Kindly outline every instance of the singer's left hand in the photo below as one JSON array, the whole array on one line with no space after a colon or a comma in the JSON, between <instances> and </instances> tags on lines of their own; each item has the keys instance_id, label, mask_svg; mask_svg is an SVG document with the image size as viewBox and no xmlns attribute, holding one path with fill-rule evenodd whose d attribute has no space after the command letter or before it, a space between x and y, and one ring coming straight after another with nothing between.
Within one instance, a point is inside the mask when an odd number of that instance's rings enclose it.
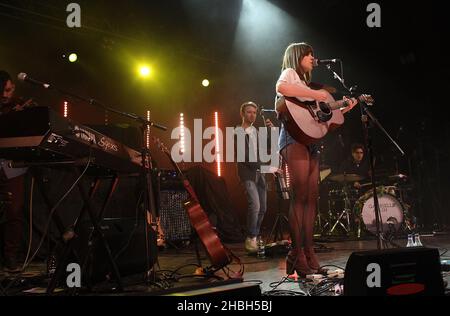
<instances>
[{"instance_id":1,"label":"singer's left hand","mask_svg":"<svg viewBox=\"0 0 450 316\"><path fill-rule=\"evenodd\" d=\"M352 98L350 99L344 96L343 100L349 103L349 105L345 107L342 111L342 114L345 114L350 111L358 104L358 100L357 100L354 98Z\"/></svg>"},{"instance_id":2,"label":"singer's left hand","mask_svg":"<svg viewBox=\"0 0 450 316\"><path fill-rule=\"evenodd\" d=\"M353 109L358 103L358 102L359 101L354 98L352 98L350 99L344 96L343 100L349 103L348 107L347 107L349 111Z\"/></svg>"},{"instance_id":3,"label":"singer's left hand","mask_svg":"<svg viewBox=\"0 0 450 316\"><path fill-rule=\"evenodd\" d=\"M275 127L273 123L272 123L270 119L266 119L266 121L265 122L267 127L271 128Z\"/></svg>"}]
</instances>

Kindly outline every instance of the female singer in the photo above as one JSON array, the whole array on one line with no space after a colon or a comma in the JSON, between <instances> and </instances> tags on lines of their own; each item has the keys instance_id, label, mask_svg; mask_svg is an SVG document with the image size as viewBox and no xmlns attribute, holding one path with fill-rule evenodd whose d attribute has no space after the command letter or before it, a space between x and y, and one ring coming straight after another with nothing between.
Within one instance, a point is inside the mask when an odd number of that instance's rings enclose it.
<instances>
[{"instance_id":1,"label":"female singer","mask_svg":"<svg viewBox=\"0 0 450 316\"><path fill-rule=\"evenodd\" d=\"M288 166L293 196L291 202L289 216L292 244L292 249L287 256L286 271L289 275L296 271L299 276L304 277L309 274L318 272L320 268L319 261L314 251L313 234L319 188L318 189L319 169L318 149L316 145L307 146L295 141L288 132L283 123L279 140L280 153ZM313 90L310 85L314 61L313 50L311 46L305 43L294 43L287 48L284 55L282 67L282 73L276 85L277 96L295 97L302 101L311 101L330 102L332 98L328 91L322 90ZM347 112L357 104L356 100L343 98L350 104L343 112ZM285 108L277 104L277 111L283 121Z\"/></svg>"}]
</instances>

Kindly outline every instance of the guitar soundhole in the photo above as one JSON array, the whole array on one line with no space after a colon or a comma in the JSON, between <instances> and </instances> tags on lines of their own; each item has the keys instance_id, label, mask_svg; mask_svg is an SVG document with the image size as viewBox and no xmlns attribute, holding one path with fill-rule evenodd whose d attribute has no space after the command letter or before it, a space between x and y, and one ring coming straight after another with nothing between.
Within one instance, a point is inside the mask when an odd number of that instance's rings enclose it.
<instances>
[{"instance_id":1,"label":"guitar soundhole","mask_svg":"<svg viewBox=\"0 0 450 316\"><path fill-rule=\"evenodd\" d=\"M330 107L325 103L320 103L319 106L320 109L316 114L320 122L324 123L329 121L332 117L332 112Z\"/></svg>"},{"instance_id":2,"label":"guitar soundhole","mask_svg":"<svg viewBox=\"0 0 450 316\"><path fill-rule=\"evenodd\" d=\"M324 103L320 103L320 110L326 115L331 114L332 111L331 110L328 104Z\"/></svg>"}]
</instances>

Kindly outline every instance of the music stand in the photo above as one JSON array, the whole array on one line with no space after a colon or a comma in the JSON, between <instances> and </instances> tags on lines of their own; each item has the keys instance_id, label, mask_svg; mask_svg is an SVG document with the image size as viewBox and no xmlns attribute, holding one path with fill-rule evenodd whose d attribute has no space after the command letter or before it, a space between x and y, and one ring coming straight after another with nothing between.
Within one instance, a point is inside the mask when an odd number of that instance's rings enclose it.
<instances>
[{"instance_id":1,"label":"music stand","mask_svg":"<svg viewBox=\"0 0 450 316\"><path fill-rule=\"evenodd\" d=\"M268 237L268 240L271 240L273 236L273 242L283 241L283 227L285 226L289 228L289 222L287 216L281 211L282 207L282 200L290 200L290 188L286 180L286 176L284 173L284 167L282 173L278 172L273 173L275 183L276 187L277 197L277 212L274 224ZM263 124L267 129L266 118L264 113L276 113L276 111L272 109L268 109L260 108L260 115L263 120ZM281 154L279 157L279 165L283 166Z\"/></svg>"},{"instance_id":2,"label":"music stand","mask_svg":"<svg viewBox=\"0 0 450 316\"><path fill-rule=\"evenodd\" d=\"M289 232L289 222L287 217L282 211L282 200L290 200L290 189L287 185L286 180L283 174L275 173L274 178L276 184L277 202L278 205L277 210L275 221L270 234L268 240L274 240L272 242L283 241L283 234L285 230L283 228L287 227Z\"/></svg>"},{"instance_id":3,"label":"music stand","mask_svg":"<svg viewBox=\"0 0 450 316\"><path fill-rule=\"evenodd\" d=\"M317 215L316 224L314 225L318 226L319 231L318 232L315 236L320 235L318 236L323 236L326 227L330 224L322 214L321 210L320 201L321 199L319 194L317 198L317 203L316 201L317 207L316 206L317 211ZM325 179L332 173L331 167L320 162L319 167L319 190L321 184L324 183ZM321 149L320 154L324 148L323 141L321 145ZM326 224L322 224L323 221Z\"/></svg>"}]
</instances>

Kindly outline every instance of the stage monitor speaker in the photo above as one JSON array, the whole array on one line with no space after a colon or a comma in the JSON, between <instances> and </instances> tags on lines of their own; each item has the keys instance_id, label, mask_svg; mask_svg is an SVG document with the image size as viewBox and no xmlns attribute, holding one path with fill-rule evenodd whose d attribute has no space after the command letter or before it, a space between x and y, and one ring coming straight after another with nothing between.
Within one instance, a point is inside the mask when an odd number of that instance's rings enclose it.
<instances>
[{"instance_id":1,"label":"stage monitor speaker","mask_svg":"<svg viewBox=\"0 0 450 316\"><path fill-rule=\"evenodd\" d=\"M136 220L136 218L109 218L102 221L101 226L103 233L118 267L121 277L146 272L147 266L145 244L145 226L143 217ZM108 275L112 276L111 269L106 253L99 240L94 244L89 260L89 280L95 283L105 280ZM91 224L87 221L82 226L76 246L82 261L86 256L86 246L93 228ZM157 233L148 225L149 233L149 261L152 267L157 259Z\"/></svg>"},{"instance_id":2,"label":"stage monitor speaker","mask_svg":"<svg viewBox=\"0 0 450 316\"><path fill-rule=\"evenodd\" d=\"M392 249L376 251L355 252L350 257L347 263L345 274L344 287L344 296L402 296L409 295L432 296L440 296L444 295L444 285L441 271L439 250L435 249L425 248L414 248Z\"/></svg>"}]
</instances>

